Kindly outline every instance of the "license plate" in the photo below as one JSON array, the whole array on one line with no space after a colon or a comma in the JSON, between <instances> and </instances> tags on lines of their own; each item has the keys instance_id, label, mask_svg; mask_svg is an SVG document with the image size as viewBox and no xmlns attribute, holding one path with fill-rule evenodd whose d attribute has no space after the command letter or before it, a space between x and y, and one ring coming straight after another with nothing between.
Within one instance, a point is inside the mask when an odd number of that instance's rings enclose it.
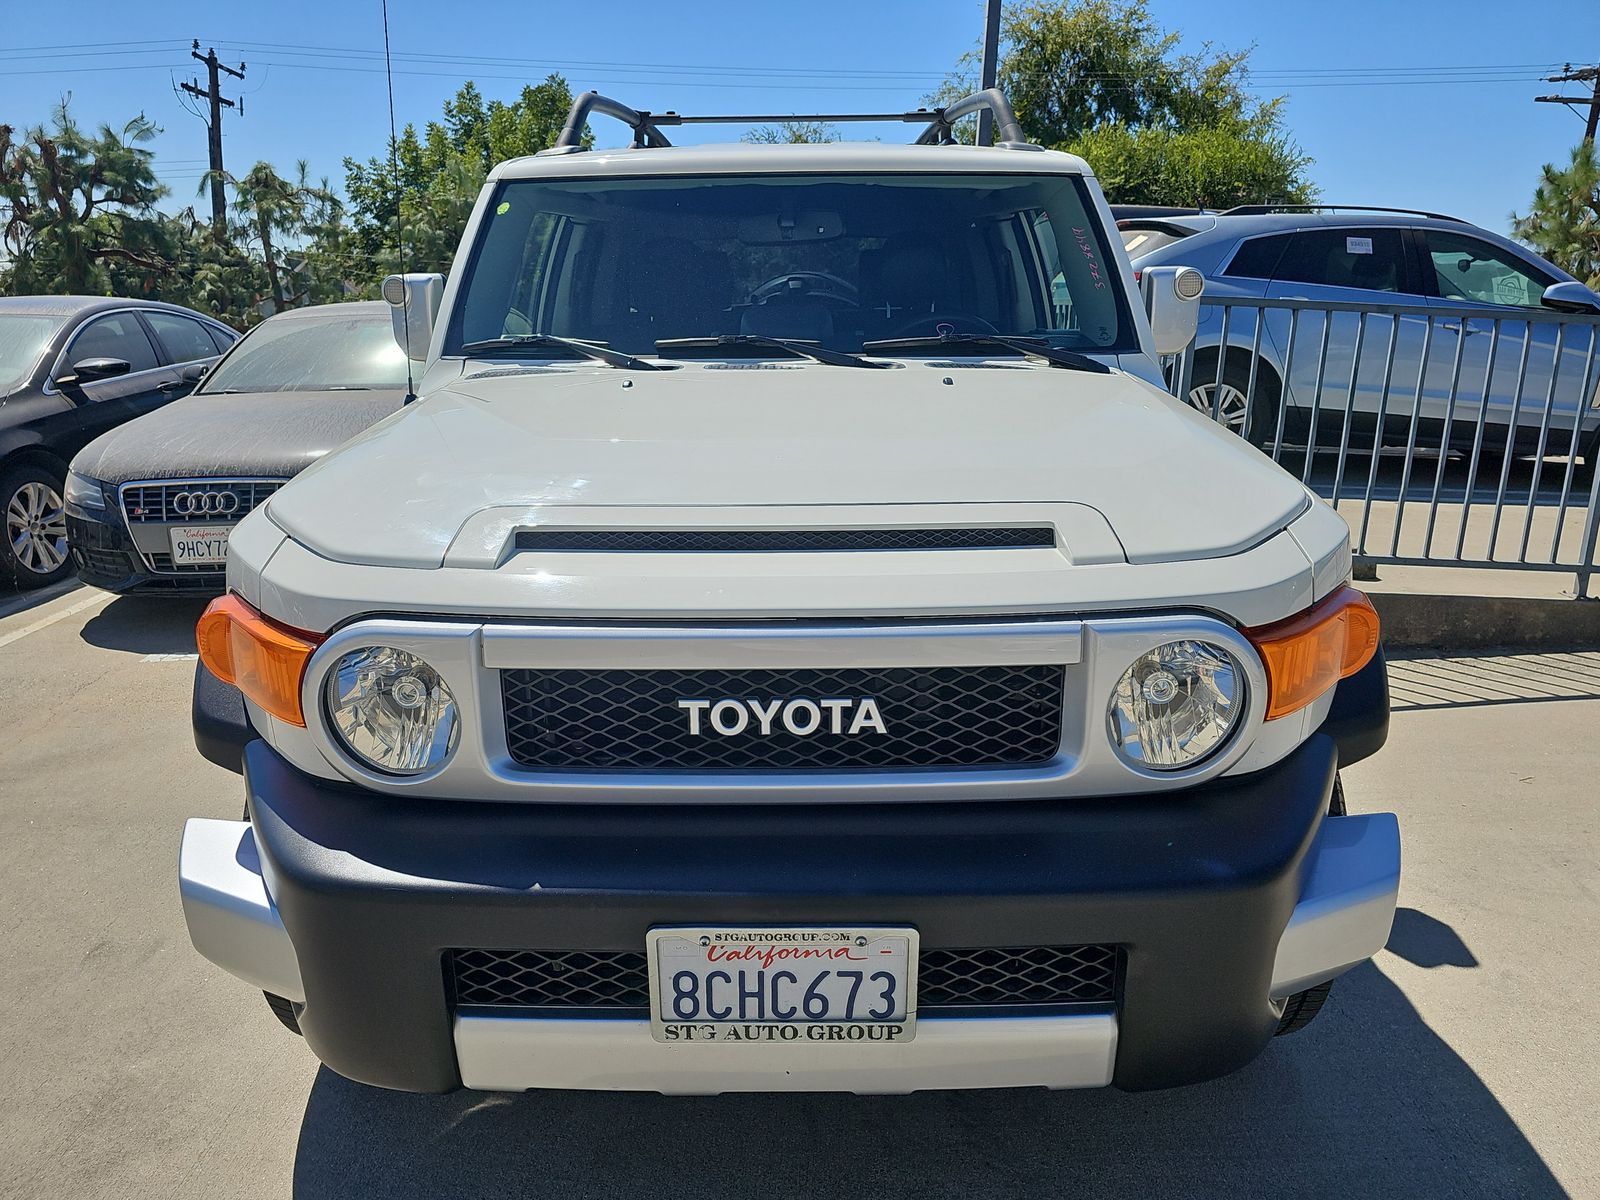
<instances>
[{"instance_id":1,"label":"license plate","mask_svg":"<svg viewBox=\"0 0 1600 1200\"><path fill-rule=\"evenodd\" d=\"M174 527L168 531L173 566L226 565L228 538L233 526L213 526Z\"/></svg>"},{"instance_id":2,"label":"license plate","mask_svg":"<svg viewBox=\"0 0 1600 1200\"><path fill-rule=\"evenodd\" d=\"M900 1042L912 1040L915 1030L918 935L916 929L875 927L721 928L667 928L652 929L647 935L652 1035L661 1042Z\"/></svg>"}]
</instances>

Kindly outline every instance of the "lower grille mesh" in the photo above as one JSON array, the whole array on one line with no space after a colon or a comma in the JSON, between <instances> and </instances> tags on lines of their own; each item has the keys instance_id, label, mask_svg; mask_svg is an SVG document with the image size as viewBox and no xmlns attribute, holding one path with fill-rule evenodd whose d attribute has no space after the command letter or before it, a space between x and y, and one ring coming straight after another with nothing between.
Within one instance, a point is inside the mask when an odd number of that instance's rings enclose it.
<instances>
[{"instance_id":1,"label":"lower grille mesh","mask_svg":"<svg viewBox=\"0 0 1600 1200\"><path fill-rule=\"evenodd\" d=\"M1114 1001L1118 952L1112 945L922 949L919 959L919 1010L1074 1003L1105 1003ZM642 1013L648 1010L648 972L643 952L463 949L449 954L457 1004L547 1010L594 1008Z\"/></svg>"}]
</instances>

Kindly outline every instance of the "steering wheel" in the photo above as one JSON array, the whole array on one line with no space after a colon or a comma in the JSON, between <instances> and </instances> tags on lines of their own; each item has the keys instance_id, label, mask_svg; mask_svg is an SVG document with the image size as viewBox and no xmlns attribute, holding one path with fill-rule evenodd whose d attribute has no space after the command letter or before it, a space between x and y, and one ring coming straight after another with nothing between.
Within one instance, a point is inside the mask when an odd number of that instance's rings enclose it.
<instances>
[{"instance_id":1,"label":"steering wheel","mask_svg":"<svg viewBox=\"0 0 1600 1200\"><path fill-rule=\"evenodd\" d=\"M860 306L858 289L839 277L821 272L793 272L771 277L752 290L747 300L751 304L763 304L769 301L791 298L810 298L842 307L855 308Z\"/></svg>"},{"instance_id":2,"label":"steering wheel","mask_svg":"<svg viewBox=\"0 0 1600 1200\"><path fill-rule=\"evenodd\" d=\"M994 324L973 314L953 311L923 314L896 327L888 336L895 338L914 336L937 336L941 325L952 326L957 332L970 333L999 334L999 330Z\"/></svg>"}]
</instances>

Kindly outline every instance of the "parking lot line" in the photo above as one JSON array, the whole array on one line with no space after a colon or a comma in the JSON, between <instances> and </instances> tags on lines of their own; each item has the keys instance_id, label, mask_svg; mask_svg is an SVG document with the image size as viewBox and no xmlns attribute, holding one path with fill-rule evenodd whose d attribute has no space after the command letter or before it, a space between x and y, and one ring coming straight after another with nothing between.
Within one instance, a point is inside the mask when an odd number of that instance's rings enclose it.
<instances>
[{"instance_id":1,"label":"parking lot line","mask_svg":"<svg viewBox=\"0 0 1600 1200\"><path fill-rule=\"evenodd\" d=\"M11 632L0 635L0 649L33 633L37 632L73 615L104 604L115 598L114 593L104 592L95 592L94 594Z\"/></svg>"}]
</instances>

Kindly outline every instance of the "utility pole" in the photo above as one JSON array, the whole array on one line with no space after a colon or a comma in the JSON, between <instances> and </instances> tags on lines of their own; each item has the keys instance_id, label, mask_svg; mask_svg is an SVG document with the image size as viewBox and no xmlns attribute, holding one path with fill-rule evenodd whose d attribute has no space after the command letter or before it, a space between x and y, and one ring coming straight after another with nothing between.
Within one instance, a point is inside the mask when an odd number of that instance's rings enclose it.
<instances>
[{"instance_id":1,"label":"utility pole","mask_svg":"<svg viewBox=\"0 0 1600 1200\"><path fill-rule=\"evenodd\" d=\"M1546 78L1547 83L1592 83L1592 95L1588 98L1555 95L1535 97L1535 102L1564 104L1571 107L1584 106L1588 108L1584 141L1593 144L1600 129L1600 65L1574 69L1568 63L1562 73Z\"/></svg>"},{"instance_id":2,"label":"utility pole","mask_svg":"<svg viewBox=\"0 0 1600 1200\"><path fill-rule=\"evenodd\" d=\"M1002 0L986 0L985 28L982 48L980 88L985 89L996 87L997 81L999 41ZM989 108L981 108L978 115L977 145L986 146L992 144L993 117Z\"/></svg>"},{"instance_id":3,"label":"utility pole","mask_svg":"<svg viewBox=\"0 0 1600 1200\"><path fill-rule=\"evenodd\" d=\"M213 47L203 56L199 51L199 42L197 38L192 45L191 56L207 65L208 73L208 86L203 90L195 82L186 82L179 85L184 91L209 102L208 144L210 168L213 230L219 238L225 235L226 223L221 120L223 107L234 108L236 103L220 95L220 76L223 72L237 79L244 79L245 65L242 61L237 70L220 63ZM241 98L239 108L241 115L243 111Z\"/></svg>"}]
</instances>

